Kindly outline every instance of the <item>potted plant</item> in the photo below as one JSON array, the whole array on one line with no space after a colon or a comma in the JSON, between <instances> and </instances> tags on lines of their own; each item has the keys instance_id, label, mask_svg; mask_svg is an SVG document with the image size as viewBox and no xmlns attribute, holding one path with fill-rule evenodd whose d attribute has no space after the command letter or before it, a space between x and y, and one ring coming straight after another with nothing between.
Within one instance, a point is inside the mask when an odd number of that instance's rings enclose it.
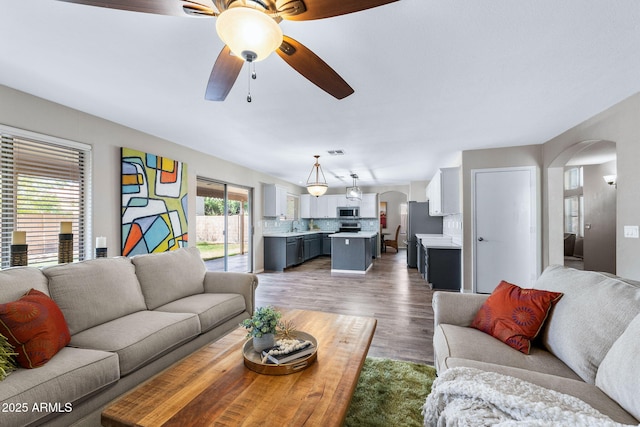
<instances>
[{"instance_id":1,"label":"potted plant","mask_svg":"<svg viewBox=\"0 0 640 427\"><path fill-rule=\"evenodd\" d=\"M256 351L260 352L264 349L274 346L275 342L275 335L282 314L272 306L268 306L264 307L258 307L251 318L244 320L240 325L248 330L247 338L253 338L253 346Z\"/></svg>"}]
</instances>

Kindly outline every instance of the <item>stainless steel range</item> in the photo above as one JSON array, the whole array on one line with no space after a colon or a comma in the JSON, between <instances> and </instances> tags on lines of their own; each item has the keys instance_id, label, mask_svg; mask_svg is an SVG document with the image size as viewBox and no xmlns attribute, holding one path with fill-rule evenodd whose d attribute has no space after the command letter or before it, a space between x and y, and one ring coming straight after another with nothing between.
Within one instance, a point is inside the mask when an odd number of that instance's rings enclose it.
<instances>
[{"instance_id":1,"label":"stainless steel range","mask_svg":"<svg viewBox=\"0 0 640 427\"><path fill-rule=\"evenodd\" d=\"M343 232L352 232L352 233L361 231L361 226L359 222L342 222L340 225L338 232L340 233Z\"/></svg>"}]
</instances>

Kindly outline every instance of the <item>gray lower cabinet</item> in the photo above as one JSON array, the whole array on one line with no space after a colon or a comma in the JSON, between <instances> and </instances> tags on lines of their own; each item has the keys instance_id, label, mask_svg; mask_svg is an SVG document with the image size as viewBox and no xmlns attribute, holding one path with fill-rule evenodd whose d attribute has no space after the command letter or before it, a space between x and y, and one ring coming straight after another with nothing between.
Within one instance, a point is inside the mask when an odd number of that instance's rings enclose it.
<instances>
[{"instance_id":1,"label":"gray lower cabinet","mask_svg":"<svg viewBox=\"0 0 640 427\"><path fill-rule=\"evenodd\" d=\"M429 248L423 249L423 276L433 289L461 291L461 251L458 249L451 249Z\"/></svg>"},{"instance_id":2,"label":"gray lower cabinet","mask_svg":"<svg viewBox=\"0 0 640 427\"><path fill-rule=\"evenodd\" d=\"M332 252L331 257L333 270L360 271L365 272L373 262L377 248L377 244L378 234L373 235L375 236L363 238L343 237L332 237Z\"/></svg>"},{"instance_id":3,"label":"gray lower cabinet","mask_svg":"<svg viewBox=\"0 0 640 427\"><path fill-rule=\"evenodd\" d=\"M322 248L323 240L322 234L312 234L304 236L304 260L306 261L317 257L322 254Z\"/></svg>"},{"instance_id":4,"label":"gray lower cabinet","mask_svg":"<svg viewBox=\"0 0 640 427\"><path fill-rule=\"evenodd\" d=\"M304 252L303 237L290 237L286 239L286 267L290 267L304 262Z\"/></svg>"},{"instance_id":5,"label":"gray lower cabinet","mask_svg":"<svg viewBox=\"0 0 640 427\"><path fill-rule=\"evenodd\" d=\"M274 271L281 271L288 267L304 262L304 241L303 237L274 237L264 236L264 266L265 270Z\"/></svg>"},{"instance_id":6,"label":"gray lower cabinet","mask_svg":"<svg viewBox=\"0 0 640 427\"><path fill-rule=\"evenodd\" d=\"M282 237L270 236L264 236L264 269L270 271L282 271L286 268L297 265L323 254L323 234L318 233L301 236Z\"/></svg>"},{"instance_id":7,"label":"gray lower cabinet","mask_svg":"<svg viewBox=\"0 0 640 427\"><path fill-rule=\"evenodd\" d=\"M322 254L325 255L331 255L331 238L327 236L333 233L323 233L322 244Z\"/></svg>"}]
</instances>

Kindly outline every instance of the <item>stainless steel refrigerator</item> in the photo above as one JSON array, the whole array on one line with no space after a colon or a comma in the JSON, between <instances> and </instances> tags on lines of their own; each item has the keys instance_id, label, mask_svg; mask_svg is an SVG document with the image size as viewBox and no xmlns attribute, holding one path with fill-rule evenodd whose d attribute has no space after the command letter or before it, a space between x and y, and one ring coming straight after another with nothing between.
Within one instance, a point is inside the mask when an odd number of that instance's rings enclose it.
<instances>
[{"instance_id":1,"label":"stainless steel refrigerator","mask_svg":"<svg viewBox=\"0 0 640 427\"><path fill-rule=\"evenodd\" d=\"M407 228L406 232L407 240L407 263L409 267L413 268L417 267L417 249L416 234L442 234L443 230L443 221L442 217L429 215L429 202L421 202L409 201L407 208Z\"/></svg>"}]
</instances>

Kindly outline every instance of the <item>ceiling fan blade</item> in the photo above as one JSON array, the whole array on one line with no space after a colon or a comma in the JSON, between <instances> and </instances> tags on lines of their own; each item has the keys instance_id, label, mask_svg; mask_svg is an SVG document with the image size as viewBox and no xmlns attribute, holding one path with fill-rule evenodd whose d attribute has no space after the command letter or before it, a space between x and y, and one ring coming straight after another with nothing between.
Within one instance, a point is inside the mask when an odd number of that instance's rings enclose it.
<instances>
[{"instance_id":1,"label":"ceiling fan blade","mask_svg":"<svg viewBox=\"0 0 640 427\"><path fill-rule=\"evenodd\" d=\"M57 0L66 2L100 7L117 9L129 11L149 13L174 16L184 16L182 1L176 0Z\"/></svg>"},{"instance_id":2,"label":"ceiling fan blade","mask_svg":"<svg viewBox=\"0 0 640 427\"><path fill-rule=\"evenodd\" d=\"M189 15L198 16L216 16L219 14L209 5L205 4L201 1L187 0L181 0L185 3L183 6L183 11Z\"/></svg>"},{"instance_id":3,"label":"ceiling fan blade","mask_svg":"<svg viewBox=\"0 0 640 427\"><path fill-rule=\"evenodd\" d=\"M276 51L279 56L293 68L309 80L320 88L338 99L342 99L355 92L335 71L313 52L300 43L288 36L284 36L282 44Z\"/></svg>"},{"instance_id":4,"label":"ceiling fan blade","mask_svg":"<svg viewBox=\"0 0 640 427\"><path fill-rule=\"evenodd\" d=\"M392 3L399 0L278 0L276 3L278 12L284 19L298 21L319 19L348 14Z\"/></svg>"},{"instance_id":5,"label":"ceiling fan blade","mask_svg":"<svg viewBox=\"0 0 640 427\"><path fill-rule=\"evenodd\" d=\"M208 82L205 97L206 100L217 101L223 101L226 97L233 86L244 63L243 59L237 56L231 55L231 51L228 46L225 46L220 53L215 63Z\"/></svg>"}]
</instances>

